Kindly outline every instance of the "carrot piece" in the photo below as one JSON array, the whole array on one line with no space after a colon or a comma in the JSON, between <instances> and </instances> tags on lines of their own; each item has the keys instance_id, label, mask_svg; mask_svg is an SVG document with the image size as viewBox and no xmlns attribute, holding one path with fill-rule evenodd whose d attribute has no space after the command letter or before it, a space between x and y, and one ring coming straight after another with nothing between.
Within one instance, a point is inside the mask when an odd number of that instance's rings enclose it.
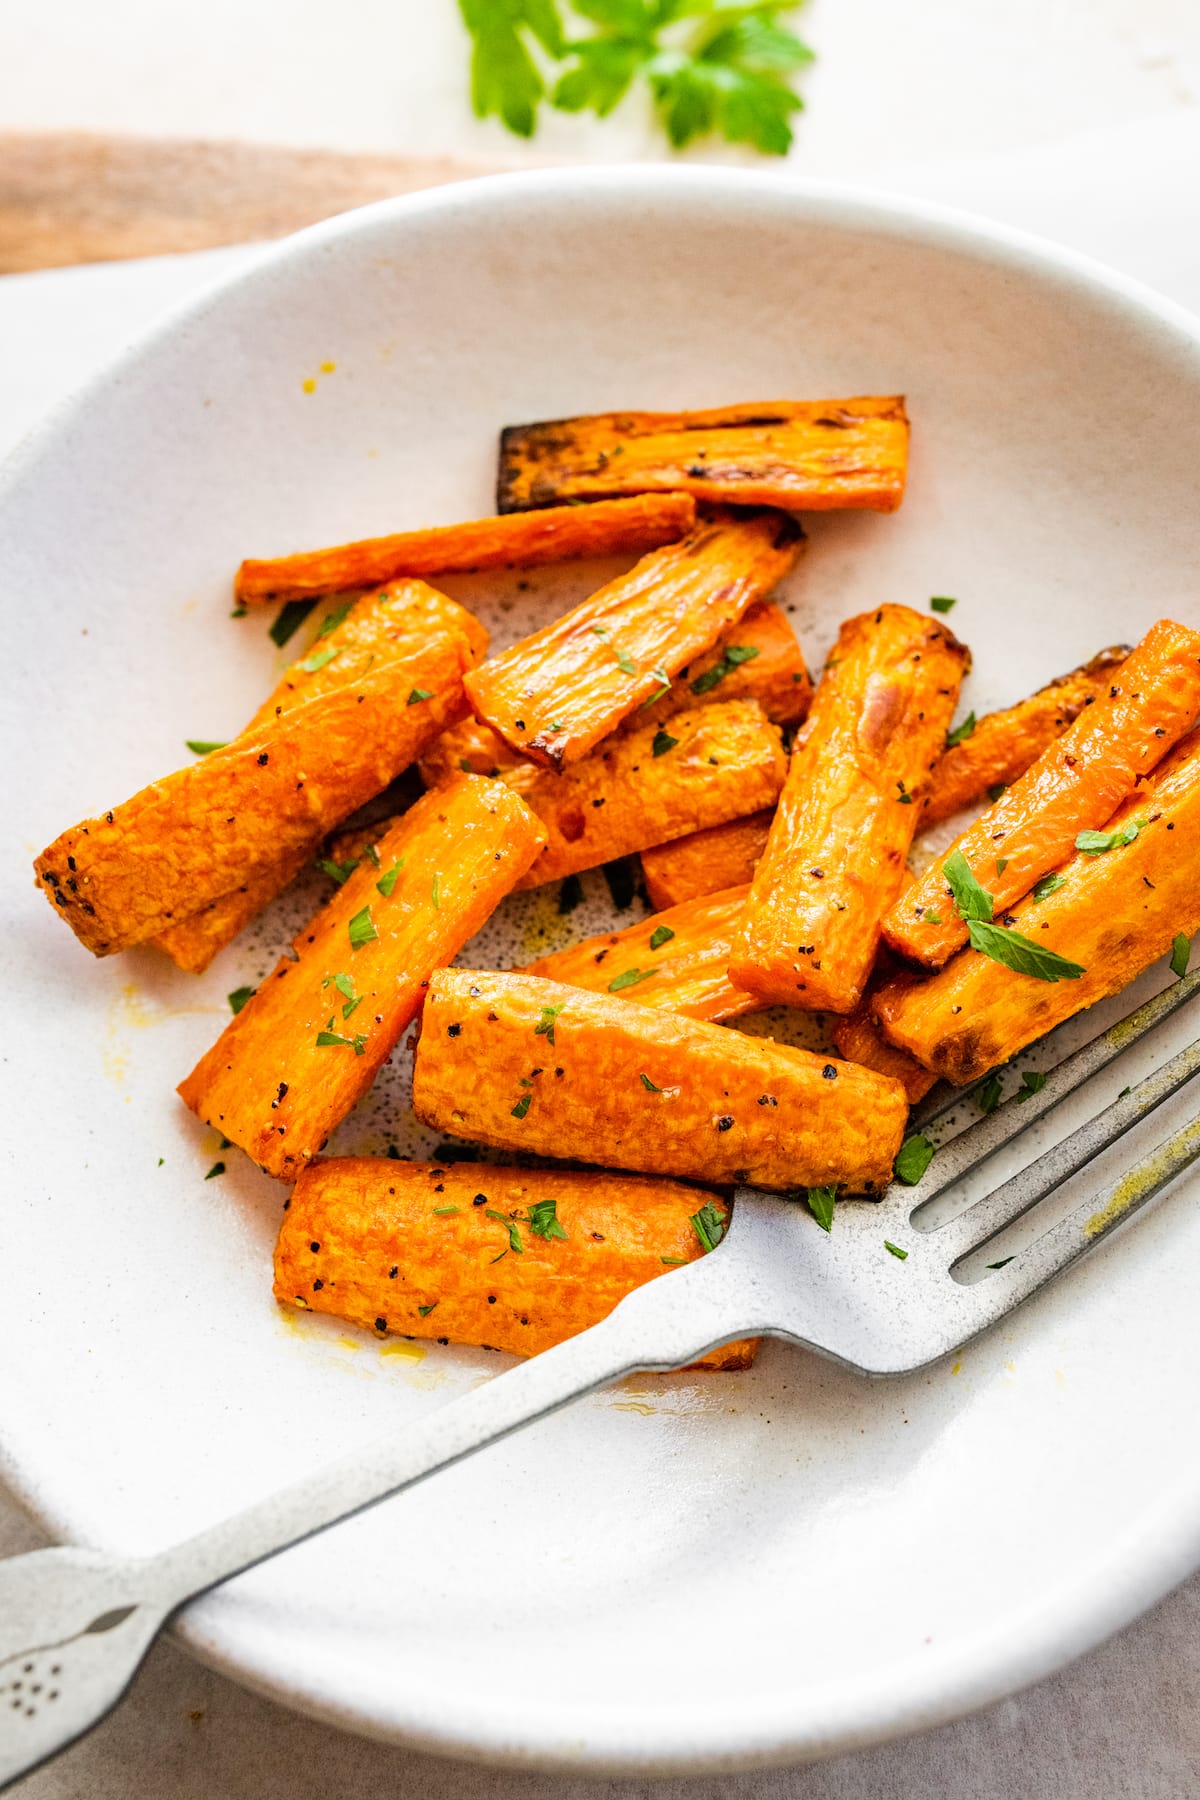
<instances>
[{"instance_id":1,"label":"carrot piece","mask_svg":"<svg viewBox=\"0 0 1200 1800\"><path fill-rule=\"evenodd\" d=\"M529 1170L493 1164L408 1163L367 1156L318 1160L300 1173L274 1249L274 1296L282 1305L328 1313L377 1333L489 1347L521 1355L535 1355L601 1321L630 1291L706 1253L690 1218L708 1205L723 1228L729 1210L718 1194L676 1182L623 1175ZM705 1357L696 1367L741 1368L752 1362L758 1340L741 1340Z\"/></svg>"},{"instance_id":2,"label":"carrot piece","mask_svg":"<svg viewBox=\"0 0 1200 1800\"><path fill-rule=\"evenodd\" d=\"M1009 786L1023 774L1043 751L1071 725L1081 712L1107 691L1131 649L1122 645L1103 650L1085 665L1053 681L1013 706L983 716L968 737L946 750L934 770L918 823L921 830L940 822L987 794L989 789Z\"/></svg>"},{"instance_id":3,"label":"carrot piece","mask_svg":"<svg viewBox=\"0 0 1200 1800\"><path fill-rule=\"evenodd\" d=\"M766 846L774 809L766 809L653 847L641 852L641 867L650 902L657 911L733 887L749 884Z\"/></svg>"},{"instance_id":4,"label":"carrot piece","mask_svg":"<svg viewBox=\"0 0 1200 1800\"><path fill-rule=\"evenodd\" d=\"M745 885L672 908L618 932L593 936L574 946L530 963L522 972L600 993L616 992L637 1003L699 1020L727 1021L754 1009L758 1001L729 981L728 964L731 944L743 913L749 889Z\"/></svg>"},{"instance_id":5,"label":"carrot piece","mask_svg":"<svg viewBox=\"0 0 1200 1800\"><path fill-rule=\"evenodd\" d=\"M1041 900L1034 894L1011 909L1012 930L1085 970L1079 978L1052 981L1018 973L970 947L961 951L933 978L897 977L875 996L875 1010L887 1038L939 1075L959 1085L972 1082L1074 1014L1121 990L1144 968L1169 949L1178 933L1190 936L1200 929L1200 891L1189 846L1200 840L1200 732L1192 732L1105 824L1105 831L1119 834L1136 826L1138 835L1102 854L1072 853L1058 872L1062 882Z\"/></svg>"},{"instance_id":6,"label":"carrot piece","mask_svg":"<svg viewBox=\"0 0 1200 1800\"><path fill-rule=\"evenodd\" d=\"M243 561L235 577L234 594L240 603L314 597L385 583L400 577L534 566L585 558L644 553L683 536L694 525L695 503L685 494L644 495L600 501L591 506L562 506L531 515L493 517L357 541L331 548L272 559Z\"/></svg>"},{"instance_id":7,"label":"carrot piece","mask_svg":"<svg viewBox=\"0 0 1200 1800\"><path fill-rule=\"evenodd\" d=\"M889 912L884 923L885 938L897 952L932 969L939 966L968 938L967 923L960 915L943 871L950 853L964 857L976 881L990 894L996 918L1068 856L1080 829L1100 826L1191 726L1200 712L1200 633L1166 619L1156 623L1130 655L1106 694L1083 712L1061 738L1052 742L1019 780L979 817Z\"/></svg>"},{"instance_id":8,"label":"carrot piece","mask_svg":"<svg viewBox=\"0 0 1200 1800\"><path fill-rule=\"evenodd\" d=\"M87 948L102 956L154 937L272 867L284 870L337 823L385 786L464 710L462 679L473 653L461 628L448 624L438 631L407 636L355 681L290 707L201 761L146 787L122 806L63 833L35 862L37 878Z\"/></svg>"},{"instance_id":9,"label":"carrot piece","mask_svg":"<svg viewBox=\"0 0 1200 1800\"><path fill-rule=\"evenodd\" d=\"M658 697L679 672L743 615L753 601L764 596L793 566L801 539L800 527L787 516L772 512L726 513L700 521L687 538L654 552L550 626L518 642L474 671L466 684L473 711L518 750L555 770L580 759L640 706Z\"/></svg>"},{"instance_id":10,"label":"carrot piece","mask_svg":"<svg viewBox=\"0 0 1200 1800\"><path fill-rule=\"evenodd\" d=\"M419 1009L430 972L451 958L485 921L537 853L543 833L522 802L501 784L466 776L455 785L423 797L378 844L379 867L368 859L356 870L296 941L298 960L284 958L177 1090L192 1111L243 1148L269 1173L291 1180L359 1100Z\"/></svg>"},{"instance_id":11,"label":"carrot piece","mask_svg":"<svg viewBox=\"0 0 1200 1800\"><path fill-rule=\"evenodd\" d=\"M320 838L305 844L288 858L257 868L238 889L215 899L199 912L178 921L152 940L154 947L164 952L185 972L202 974L222 948L235 939L246 925L277 897L310 861Z\"/></svg>"},{"instance_id":12,"label":"carrot piece","mask_svg":"<svg viewBox=\"0 0 1200 1800\"><path fill-rule=\"evenodd\" d=\"M909 428L902 396L870 396L844 400L752 403L684 413L619 412L507 427L501 435L497 506L501 513L572 499L635 492L683 490L701 499L809 510L857 508L891 511L899 506L905 489Z\"/></svg>"},{"instance_id":13,"label":"carrot piece","mask_svg":"<svg viewBox=\"0 0 1200 1800\"><path fill-rule=\"evenodd\" d=\"M885 1039L873 1015L873 1002L868 994L851 1013L836 1020L830 1035L839 1055L847 1061L870 1069L899 1081L903 1085L909 1105L916 1105L936 1083L938 1077L926 1069L911 1056Z\"/></svg>"},{"instance_id":14,"label":"carrot piece","mask_svg":"<svg viewBox=\"0 0 1200 1800\"><path fill-rule=\"evenodd\" d=\"M844 622L819 686L803 740L794 753L730 963L730 976L766 1004L777 1002L845 1014L858 1004L875 958L883 915L899 893L924 789L941 750L969 657L943 622L905 607L890 605Z\"/></svg>"},{"instance_id":15,"label":"carrot piece","mask_svg":"<svg viewBox=\"0 0 1200 1800\"><path fill-rule=\"evenodd\" d=\"M656 701L640 708L617 729L626 730L664 722L679 711L696 705L738 699L756 699L769 719L781 725L794 725L804 718L811 702L812 686L799 643L783 609L771 602L757 602L703 654L697 657ZM420 761L419 770L426 787L435 786L463 771L504 777L519 792L524 784L508 772L536 768L488 725L471 718L445 731Z\"/></svg>"},{"instance_id":16,"label":"carrot piece","mask_svg":"<svg viewBox=\"0 0 1200 1800\"><path fill-rule=\"evenodd\" d=\"M900 1085L869 1071L726 1029L532 976L442 969L431 980L414 1067L413 1108L421 1121L483 1144L715 1182L747 1181L769 1188L833 1184L868 1192L886 1184L902 1137L908 1107Z\"/></svg>"}]
</instances>

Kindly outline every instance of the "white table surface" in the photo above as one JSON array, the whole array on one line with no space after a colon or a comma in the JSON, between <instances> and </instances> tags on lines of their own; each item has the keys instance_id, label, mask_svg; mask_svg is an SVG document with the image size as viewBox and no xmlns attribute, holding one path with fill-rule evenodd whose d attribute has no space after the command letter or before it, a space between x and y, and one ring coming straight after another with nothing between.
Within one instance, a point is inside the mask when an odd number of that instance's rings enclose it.
<instances>
[{"instance_id":1,"label":"white table surface","mask_svg":"<svg viewBox=\"0 0 1200 1800\"><path fill-rule=\"evenodd\" d=\"M1027 0L919 0L914 8L873 0L814 0L805 27L820 53L792 171L867 182L979 210L1070 243L1129 271L1200 312L1200 6L1189 0ZM235 135L352 147L523 154L491 126L469 122L462 103L462 47L450 0L291 0L208 0L204 8L163 10L159 0L119 0L102 9L77 0L0 0L0 127L38 125ZM1118 1800L1194 1800L1200 1792L1200 1577L1116 1639L1053 1679L972 1719L899 1744L805 1768L661 1785L679 1800ZM345 1737L244 1693L163 1643L153 1652L126 1705L89 1739L26 1783L29 1800L309 1800L331 1795L420 1795L423 1800L633 1800L657 1785L644 1780L599 1782L471 1768ZM0 280L0 454L52 403L159 311L246 253L234 251ZM634 108L602 129L561 119L538 145L546 155L639 156L653 145ZM0 1497L0 1555L34 1546L38 1534ZM363 57L364 42L391 52Z\"/></svg>"}]
</instances>

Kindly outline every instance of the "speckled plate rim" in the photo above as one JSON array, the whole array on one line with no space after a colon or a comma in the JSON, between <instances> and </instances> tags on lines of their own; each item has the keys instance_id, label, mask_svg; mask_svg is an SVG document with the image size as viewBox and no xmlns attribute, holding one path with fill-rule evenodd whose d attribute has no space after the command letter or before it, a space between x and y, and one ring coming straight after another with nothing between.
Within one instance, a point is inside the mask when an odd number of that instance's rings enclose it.
<instances>
[{"instance_id":1,"label":"speckled plate rim","mask_svg":"<svg viewBox=\"0 0 1200 1800\"><path fill-rule=\"evenodd\" d=\"M1044 1678L1125 1626L1200 1567L1200 1486L1189 1477L1108 1543L1107 1554L1043 1595L1041 1604L945 1651L933 1650L872 1680L798 1684L793 1703L742 1709L732 1718L705 1703L657 1722L653 1740L646 1739L645 1717L589 1707L577 1715L561 1697L550 1716L533 1695L526 1718L474 1694L469 1716L457 1705L436 1721L392 1693L386 1706L364 1706L353 1686L308 1685L234 1616L216 1632L185 1613L171 1634L199 1660L261 1695L358 1734L483 1763L598 1774L665 1774L775 1766L835 1755L942 1725ZM0 504L53 455L76 416L100 404L144 357L245 290L270 285L349 238L384 227L400 234L408 221L440 215L465 225L496 199L517 197L533 205L568 194L580 205L640 195L659 200L679 192L719 209L748 199L790 215L968 256L986 265L1054 283L1063 294L1102 300L1139 330L1155 324L1178 351L1200 354L1200 318L1139 282L1077 252L960 210L858 187L719 168L652 165L533 171L482 178L356 209L271 246L166 313L28 433L0 467ZM35 1477L0 1451L0 1475L32 1517L60 1536L66 1523L61 1497L40 1493Z\"/></svg>"}]
</instances>

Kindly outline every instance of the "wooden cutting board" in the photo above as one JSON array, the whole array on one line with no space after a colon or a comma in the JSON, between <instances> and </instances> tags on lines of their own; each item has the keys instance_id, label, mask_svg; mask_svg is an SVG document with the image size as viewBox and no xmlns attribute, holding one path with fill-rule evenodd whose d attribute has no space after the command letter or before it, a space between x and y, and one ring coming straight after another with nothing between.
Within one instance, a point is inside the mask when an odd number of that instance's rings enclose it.
<instances>
[{"instance_id":1,"label":"wooden cutting board","mask_svg":"<svg viewBox=\"0 0 1200 1800\"><path fill-rule=\"evenodd\" d=\"M498 170L505 165L437 157L353 154L216 141L137 138L88 133L0 132L0 274L185 251L278 237L354 206Z\"/></svg>"}]
</instances>

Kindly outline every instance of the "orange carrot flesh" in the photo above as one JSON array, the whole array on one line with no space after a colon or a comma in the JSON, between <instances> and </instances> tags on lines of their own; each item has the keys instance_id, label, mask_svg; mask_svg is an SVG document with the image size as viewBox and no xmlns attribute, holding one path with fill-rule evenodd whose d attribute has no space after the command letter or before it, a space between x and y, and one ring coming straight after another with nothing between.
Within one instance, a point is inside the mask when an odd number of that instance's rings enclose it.
<instances>
[{"instance_id":1,"label":"orange carrot flesh","mask_svg":"<svg viewBox=\"0 0 1200 1800\"><path fill-rule=\"evenodd\" d=\"M627 493L678 489L704 500L817 511L846 508L894 511L902 500L906 477L909 428L902 396L870 396L830 401L752 403L685 413L619 412L509 427L501 435L497 504L501 513L567 500Z\"/></svg>"},{"instance_id":2,"label":"orange carrot flesh","mask_svg":"<svg viewBox=\"0 0 1200 1800\"><path fill-rule=\"evenodd\" d=\"M938 1076L924 1067L905 1051L888 1042L875 1019L873 999L869 993L852 1013L837 1019L831 1031L831 1037L840 1057L899 1081L903 1086L910 1105L916 1105L936 1083Z\"/></svg>"},{"instance_id":3,"label":"orange carrot flesh","mask_svg":"<svg viewBox=\"0 0 1200 1800\"><path fill-rule=\"evenodd\" d=\"M1068 856L1081 829L1100 828L1200 715L1200 633L1165 619L1155 624L1132 652L1110 686L956 842L891 910L883 925L887 941L898 953L929 968L940 967L967 939L967 924L959 915L942 869L953 851L963 855L977 882L991 895L996 919Z\"/></svg>"},{"instance_id":4,"label":"orange carrot flesh","mask_svg":"<svg viewBox=\"0 0 1200 1800\"><path fill-rule=\"evenodd\" d=\"M969 655L941 621L904 607L887 606L845 622L821 680L802 742L795 750L730 962L730 976L765 1004L778 1003L844 1013L857 1006L874 962L884 914L900 892L924 788L943 746Z\"/></svg>"},{"instance_id":5,"label":"orange carrot flesh","mask_svg":"<svg viewBox=\"0 0 1200 1800\"><path fill-rule=\"evenodd\" d=\"M155 947L165 953L181 970L198 974L204 972L222 948L234 940L255 917L280 894L312 859L312 853L320 842L319 838L303 845L288 858L256 869L238 889L214 899L204 909L175 923L152 940Z\"/></svg>"},{"instance_id":6,"label":"orange carrot flesh","mask_svg":"<svg viewBox=\"0 0 1200 1800\"><path fill-rule=\"evenodd\" d=\"M458 1344L485 1346L521 1355L537 1354L601 1321L633 1289L705 1254L691 1217L708 1205L722 1228L729 1217L726 1203L711 1190L625 1175L523 1169L491 1164L451 1165L358 1157L319 1160L300 1172L275 1248L275 1296L280 1304L333 1315L372 1331ZM752 1362L757 1341L741 1340L703 1358L699 1368L741 1368Z\"/></svg>"},{"instance_id":7,"label":"orange carrot flesh","mask_svg":"<svg viewBox=\"0 0 1200 1800\"><path fill-rule=\"evenodd\" d=\"M1200 891L1188 847L1200 841L1200 732L1192 732L1104 825L1116 835L1137 825L1137 836L1101 854L1072 853L1060 868L1061 883L1040 900L1032 895L1011 909L1012 930L1085 970L1079 978L1050 981L1019 973L967 947L928 980L900 976L874 995L874 1011L888 1039L935 1073L961 1085L975 1080L1078 1012L1126 986L1144 968L1169 949L1178 933L1189 937L1200 928Z\"/></svg>"},{"instance_id":8,"label":"orange carrot flesh","mask_svg":"<svg viewBox=\"0 0 1200 1800\"><path fill-rule=\"evenodd\" d=\"M793 566L801 539L798 525L785 515L768 511L740 514L726 513L701 521L685 539L654 552L558 621L487 661L470 676L467 686L472 709L513 747L554 770L581 759L641 706L659 697L679 672L771 589Z\"/></svg>"},{"instance_id":9,"label":"orange carrot flesh","mask_svg":"<svg viewBox=\"0 0 1200 1800\"><path fill-rule=\"evenodd\" d=\"M601 934L530 964L523 972L599 993L615 992L638 1004L714 1023L731 1020L755 1008L755 998L733 985L727 972L730 949L750 890L744 886L672 908L616 933Z\"/></svg>"},{"instance_id":10,"label":"orange carrot flesh","mask_svg":"<svg viewBox=\"0 0 1200 1800\"><path fill-rule=\"evenodd\" d=\"M288 1180L323 1147L330 1133L357 1103L421 1006L426 980L478 930L536 854L543 837L534 816L501 784L465 777L454 786L423 797L377 845L379 866L365 859L296 941L298 960L283 959L178 1089L184 1103L273 1174Z\"/></svg>"},{"instance_id":11,"label":"orange carrot flesh","mask_svg":"<svg viewBox=\"0 0 1200 1800\"><path fill-rule=\"evenodd\" d=\"M400 577L536 566L563 561L623 554L640 555L685 535L694 524L695 502L685 494L643 494L628 498L602 500L591 506L566 505L531 515L493 517L357 541L326 549L265 560L243 560L234 581L235 598L242 604L314 597L390 582Z\"/></svg>"},{"instance_id":12,"label":"orange carrot flesh","mask_svg":"<svg viewBox=\"0 0 1200 1800\"><path fill-rule=\"evenodd\" d=\"M641 851L642 872L650 902L657 912L732 887L749 886L766 846L774 809L766 809Z\"/></svg>"},{"instance_id":13,"label":"orange carrot flesh","mask_svg":"<svg viewBox=\"0 0 1200 1800\"><path fill-rule=\"evenodd\" d=\"M903 1136L907 1105L901 1086L871 1072L726 1029L536 977L445 969L431 979L414 1067L413 1108L423 1122L479 1143L648 1172L670 1169L674 1175L722 1184L743 1181L770 1188L833 1184L868 1193L886 1184Z\"/></svg>"},{"instance_id":14,"label":"orange carrot flesh","mask_svg":"<svg viewBox=\"0 0 1200 1800\"><path fill-rule=\"evenodd\" d=\"M625 720L620 731L659 725L676 713L696 705L740 699L756 700L768 718L780 725L795 725L806 715L813 690L800 646L784 611L772 602L759 602L750 607L740 621L683 670L666 693ZM538 766L511 748L492 727L471 718L445 731L421 760L419 770L427 788L465 772L503 777L519 792L536 776ZM514 775L519 769L528 772L523 778Z\"/></svg>"},{"instance_id":15,"label":"orange carrot flesh","mask_svg":"<svg viewBox=\"0 0 1200 1800\"><path fill-rule=\"evenodd\" d=\"M1107 692L1130 651L1127 645L1103 650L1087 664L1052 682L1015 705L983 716L969 736L945 751L933 772L918 826L923 831L983 797L990 789L1011 786L1075 720L1083 710Z\"/></svg>"}]
</instances>

